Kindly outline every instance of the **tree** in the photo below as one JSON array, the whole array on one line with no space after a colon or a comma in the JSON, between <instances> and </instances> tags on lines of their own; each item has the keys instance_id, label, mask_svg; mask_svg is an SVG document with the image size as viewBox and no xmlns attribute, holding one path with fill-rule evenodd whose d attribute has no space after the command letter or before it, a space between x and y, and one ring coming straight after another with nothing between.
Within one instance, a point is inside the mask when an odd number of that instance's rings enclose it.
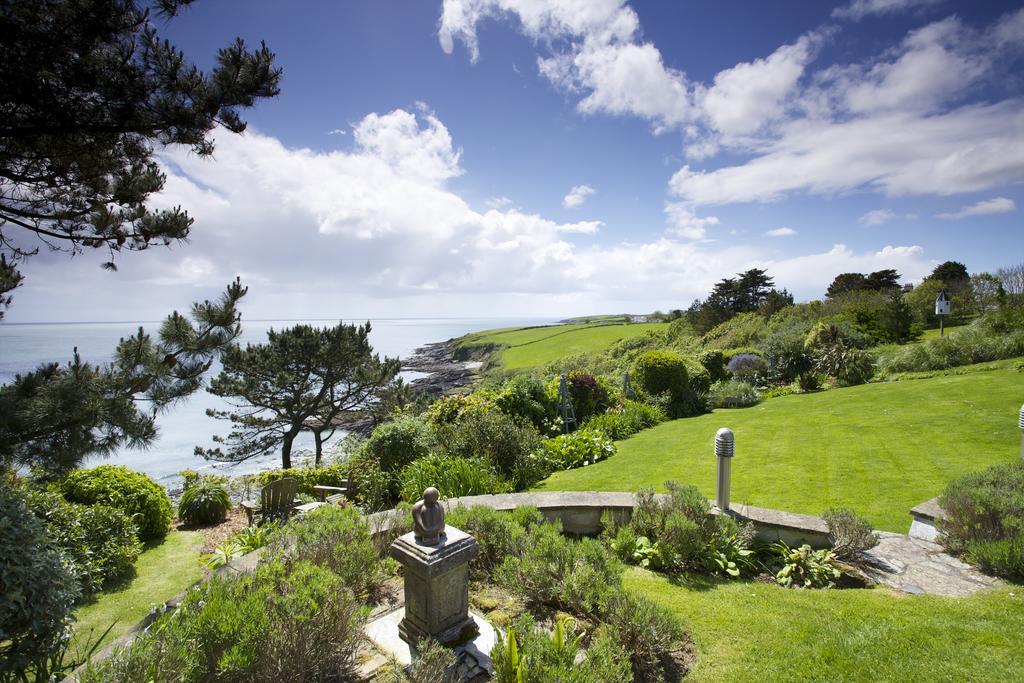
<instances>
[{"instance_id":1,"label":"tree","mask_svg":"<svg viewBox=\"0 0 1024 683\"><path fill-rule=\"evenodd\" d=\"M906 294L904 298L911 310L916 321L926 326L934 325L938 322L934 312L935 306L935 300L944 287L942 281L926 278L922 283Z\"/></svg>"},{"instance_id":2,"label":"tree","mask_svg":"<svg viewBox=\"0 0 1024 683\"><path fill-rule=\"evenodd\" d=\"M276 96L281 73L274 65L274 56L264 44L250 52L240 38L218 52L215 68L207 75L191 64L179 50L159 36L150 19L150 10L131 0L10 0L0 5L0 252L12 258L0 263L0 295L7 295L20 280L16 263L38 252L39 246L74 253L86 248L106 248L110 257L103 266L112 270L117 252L145 250L153 245L168 245L186 239L194 220L179 207L157 211L147 208L146 199L163 188L165 179L154 156L154 145L182 144L201 156L209 156L215 147L209 135L217 126L237 134L246 128L238 109L251 107L257 99ZM152 0L156 13L169 18L193 0ZM10 296L0 296L0 305L8 305Z\"/></svg>"},{"instance_id":3,"label":"tree","mask_svg":"<svg viewBox=\"0 0 1024 683\"><path fill-rule=\"evenodd\" d=\"M313 430L332 423L342 413L367 407L376 393L393 380L400 367L400 361L375 355L367 338L372 328L368 322L361 326L339 324L332 328L315 328L308 325L299 325L280 331L269 330L267 343L230 347L223 356L223 371L210 383L209 392L226 399L234 410L207 410L210 416L231 421L233 428L227 437L214 436L214 441L227 447L226 453L219 447L211 449L196 448L196 454L219 461L240 462L281 448L283 468L291 468L291 452L295 438L304 430ZM321 444L317 443L317 458L319 461Z\"/></svg>"},{"instance_id":4,"label":"tree","mask_svg":"<svg viewBox=\"0 0 1024 683\"><path fill-rule=\"evenodd\" d=\"M785 289L781 290L771 289L765 296L758 309L759 313L766 317L770 317L779 311L794 304L794 297Z\"/></svg>"},{"instance_id":5,"label":"tree","mask_svg":"<svg viewBox=\"0 0 1024 683\"><path fill-rule=\"evenodd\" d=\"M1015 297L1024 295L1024 263L1019 264L998 269L995 275L999 280L1006 294Z\"/></svg>"},{"instance_id":6,"label":"tree","mask_svg":"<svg viewBox=\"0 0 1024 683\"><path fill-rule=\"evenodd\" d=\"M999 301L1005 297L1005 291L999 277L987 272L972 275L970 281L973 306L976 312L984 313L996 308Z\"/></svg>"},{"instance_id":7,"label":"tree","mask_svg":"<svg viewBox=\"0 0 1024 683\"><path fill-rule=\"evenodd\" d=\"M937 280L944 283L948 288L969 281L970 277L966 267L963 263L952 261L947 261L935 267L933 271L926 279Z\"/></svg>"},{"instance_id":8,"label":"tree","mask_svg":"<svg viewBox=\"0 0 1024 683\"><path fill-rule=\"evenodd\" d=\"M214 358L241 333L237 304L247 291L236 279L217 302L194 304L191 313L192 321L175 311L162 322L156 342L140 327L136 335L119 341L112 364L100 366L83 363L75 350L73 360L66 365L48 363L0 388L0 466L35 466L56 474L77 467L88 454L109 454L121 446L144 447L157 436L155 418L159 412L197 390Z\"/></svg>"},{"instance_id":9,"label":"tree","mask_svg":"<svg viewBox=\"0 0 1024 683\"><path fill-rule=\"evenodd\" d=\"M843 273L836 276L826 291L826 298L833 298L849 292L861 290L866 288L867 278L861 273Z\"/></svg>"},{"instance_id":10,"label":"tree","mask_svg":"<svg viewBox=\"0 0 1024 683\"><path fill-rule=\"evenodd\" d=\"M894 269L885 269L873 272L868 275L865 280L865 288L877 291L883 291L897 289L900 287L899 282L901 275Z\"/></svg>"}]
</instances>

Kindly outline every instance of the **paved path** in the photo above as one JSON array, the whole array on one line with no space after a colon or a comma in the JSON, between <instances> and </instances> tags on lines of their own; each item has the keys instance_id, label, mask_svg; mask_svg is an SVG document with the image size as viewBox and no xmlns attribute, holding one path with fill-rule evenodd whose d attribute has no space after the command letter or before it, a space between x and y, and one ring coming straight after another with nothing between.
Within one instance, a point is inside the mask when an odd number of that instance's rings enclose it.
<instances>
[{"instance_id":1,"label":"paved path","mask_svg":"<svg viewBox=\"0 0 1024 683\"><path fill-rule=\"evenodd\" d=\"M876 547L864 553L868 566L865 573L878 582L908 593L950 596L964 596L1001 584L1000 580L983 574L973 567L943 552L943 547L929 541L889 532L876 532L881 540Z\"/></svg>"}]
</instances>

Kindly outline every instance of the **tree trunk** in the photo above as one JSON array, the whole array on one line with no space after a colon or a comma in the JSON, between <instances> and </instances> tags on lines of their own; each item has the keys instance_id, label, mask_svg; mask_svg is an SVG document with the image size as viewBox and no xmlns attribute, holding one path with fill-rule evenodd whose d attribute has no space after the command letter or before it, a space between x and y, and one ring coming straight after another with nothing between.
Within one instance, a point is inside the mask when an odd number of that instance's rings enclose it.
<instances>
[{"instance_id":1,"label":"tree trunk","mask_svg":"<svg viewBox=\"0 0 1024 683\"><path fill-rule=\"evenodd\" d=\"M282 467L286 469L291 468L291 452L292 446L296 433L292 432L288 432L284 436L282 447Z\"/></svg>"},{"instance_id":2,"label":"tree trunk","mask_svg":"<svg viewBox=\"0 0 1024 683\"><path fill-rule=\"evenodd\" d=\"M318 429L313 431L315 442L315 466L319 467L321 463L322 449L322 431Z\"/></svg>"}]
</instances>

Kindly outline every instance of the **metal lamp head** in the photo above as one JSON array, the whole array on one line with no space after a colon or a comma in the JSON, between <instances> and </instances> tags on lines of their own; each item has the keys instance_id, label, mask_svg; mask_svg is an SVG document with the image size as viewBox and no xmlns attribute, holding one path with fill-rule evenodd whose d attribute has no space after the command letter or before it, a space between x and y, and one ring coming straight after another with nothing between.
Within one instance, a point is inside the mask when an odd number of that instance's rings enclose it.
<instances>
[{"instance_id":1,"label":"metal lamp head","mask_svg":"<svg viewBox=\"0 0 1024 683\"><path fill-rule=\"evenodd\" d=\"M715 455L718 457L734 457L734 435L731 429L723 427L716 432L715 439Z\"/></svg>"},{"instance_id":2,"label":"metal lamp head","mask_svg":"<svg viewBox=\"0 0 1024 683\"><path fill-rule=\"evenodd\" d=\"M1024 405L1022 405L1019 412L1019 425L1020 429L1024 430Z\"/></svg>"}]
</instances>

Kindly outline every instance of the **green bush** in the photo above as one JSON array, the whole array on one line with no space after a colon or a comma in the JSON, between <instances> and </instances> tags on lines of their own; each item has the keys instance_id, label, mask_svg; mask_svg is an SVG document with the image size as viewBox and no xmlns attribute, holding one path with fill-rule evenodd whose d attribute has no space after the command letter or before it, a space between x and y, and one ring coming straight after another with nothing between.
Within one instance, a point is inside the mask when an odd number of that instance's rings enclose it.
<instances>
[{"instance_id":1,"label":"green bush","mask_svg":"<svg viewBox=\"0 0 1024 683\"><path fill-rule=\"evenodd\" d=\"M260 566L252 573L217 577L189 591L178 610L160 617L153 626L132 643L99 664L89 665L79 680L83 683L133 683L137 681L280 681L284 683L347 680L355 676L356 655L362 640L367 609L361 607L341 577L324 568L303 561L287 566L277 560Z\"/></svg>"},{"instance_id":2,"label":"green bush","mask_svg":"<svg viewBox=\"0 0 1024 683\"><path fill-rule=\"evenodd\" d=\"M228 492L223 486L210 481L199 481L184 490L178 506L178 518L189 525L202 525L222 522L231 508L231 502Z\"/></svg>"},{"instance_id":3,"label":"green bush","mask_svg":"<svg viewBox=\"0 0 1024 683\"><path fill-rule=\"evenodd\" d=\"M676 418L699 414L706 411L705 395L710 386L710 376L705 368L694 360L685 358L677 353L666 351L650 351L639 356L634 367L632 375L634 384L643 399L663 408L669 417Z\"/></svg>"},{"instance_id":4,"label":"green bush","mask_svg":"<svg viewBox=\"0 0 1024 683\"><path fill-rule=\"evenodd\" d=\"M829 529L829 537L834 555L841 560L852 560L857 558L860 553L875 547L878 543L878 539L867 520L859 516L851 510L843 508L836 508L825 511L822 516Z\"/></svg>"},{"instance_id":5,"label":"green bush","mask_svg":"<svg viewBox=\"0 0 1024 683\"><path fill-rule=\"evenodd\" d=\"M256 477L256 483L260 488L272 482L284 478L294 478L298 483L298 493L310 496L315 495L314 486L322 485L327 486L346 486L348 482L349 470L347 464L337 463L315 467L302 467L270 470L259 473Z\"/></svg>"},{"instance_id":6,"label":"green bush","mask_svg":"<svg viewBox=\"0 0 1024 683\"><path fill-rule=\"evenodd\" d=\"M834 563L835 557L830 549L813 550L807 543L795 549L779 540L770 547L782 564L776 575L776 582L784 587L797 588L831 588L842 574Z\"/></svg>"},{"instance_id":7,"label":"green bush","mask_svg":"<svg viewBox=\"0 0 1024 683\"><path fill-rule=\"evenodd\" d=\"M1008 464L999 465L969 474L948 483L939 501L946 515L939 523L943 545L953 553L965 556L988 572L1018 580L1024 580L1024 480L1024 461L1018 460Z\"/></svg>"},{"instance_id":8,"label":"green bush","mask_svg":"<svg viewBox=\"0 0 1024 683\"><path fill-rule=\"evenodd\" d=\"M568 374L567 385L576 418L581 423L590 417L605 412L611 404L608 391L595 376L587 372L573 371Z\"/></svg>"},{"instance_id":9,"label":"green bush","mask_svg":"<svg viewBox=\"0 0 1024 683\"><path fill-rule=\"evenodd\" d=\"M375 458L364 453L356 452L345 466L348 473L348 482L353 489L348 493L366 512L373 512L389 508L395 499L398 482L394 474L383 470Z\"/></svg>"},{"instance_id":10,"label":"green bush","mask_svg":"<svg viewBox=\"0 0 1024 683\"><path fill-rule=\"evenodd\" d=\"M711 386L708 396L709 404L715 408L741 408L757 405L761 400L761 395L755 387L748 383L733 379L722 382L717 382Z\"/></svg>"},{"instance_id":11,"label":"green bush","mask_svg":"<svg viewBox=\"0 0 1024 683\"><path fill-rule=\"evenodd\" d=\"M122 510L99 504L89 506L67 502L59 493L46 491L34 491L28 494L28 503L34 514L46 522L49 537L61 548L72 564L83 593L99 591L107 583L130 573L143 547L138 538L138 527Z\"/></svg>"},{"instance_id":12,"label":"green bush","mask_svg":"<svg viewBox=\"0 0 1024 683\"><path fill-rule=\"evenodd\" d=\"M670 481L665 483L667 494L659 499L650 488L638 490L632 516L627 523L620 525L606 519L604 536L617 556L626 562L669 572L702 571L737 577L744 570L752 569L749 546L753 536L752 527L739 528L730 516L712 514L710 504L696 487Z\"/></svg>"},{"instance_id":13,"label":"green bush","mask_svg":"<svg viewBox=\"0 0 1024 683\"><path fill-rule=\"evenodd\" d=\"M512 488L511 484L496 473L488 460L481 458L458 458L442 454L435 454L417 459L405 467L399 475L401 486L400 495L401 499L411 503L420 499L425 489L430 486L436 487L444 498L511 492Z\"/></svg>"},{"instance_id":14,"label":"green bush","mask_svg":"<svg viewBox=\"0 0 1024 683\"><path fill-rule=\"evenodd\" d=\"M732 378L745 383L763 384L768 376L768 362L758 354L743 353L734 355L727 364L727 368Z\"/></svg>"},{"instance_id":15,"label":"green bush","mask_svg":"<svg viewBox=\"0 0 1024 683\"><path fill-rule=\"evenodd\" d=\"M507 380L493 398L494 402L500 411L507 415L528 421L538 429L542 429L546 421L555 415L555 406L548 395L544 382L540 379L531 375L519 374Z\"/></svg>"},{"instance_id":16,"label":"green bush","mask_svg":"<svg viewBox=\"0 0 1024 683\"><path fill-rule=\"evenodd\" d=\"M557 621L551 634L537 627L530 615L523 615L502 635L498 634L498 641L492 651L496 683L548 683L556 681L570 683L628 683L632 678L627 654L607 633L599 632L583 652L582 645L584 634L578 631L572 622L564 619Z\"/></svg>"},{"instance_id":17,"label":"green bush","mask_svg":"<svg viewBox=\"0 0 1024 683\"><path fill-rule=\"evenodd\" d=\"M367 454L376 459L384 471L391 472L400 470L411 462L432 452L435 446L433 433L428 423L419 417L404 415L376 427L362 447Z\"/></svg>"},{"instance_id":18,"label":"green bush","mask_svg":"<svg viewBox=\"0 0 1024 683\"><path fill-rule=\"evenodd\" d=\"M488 579L504 558L521 555L526 549L529 529L543 522L542 514L534 507L522 507L510 512L500 512L486 506L477 505L470 508L458 507L449 510L446 519L447 523L472 535L478 541L479 553L471 564L471 572L475 578Z\"/></svg>"},{"instance_id":19,"label":"green bush","mask_svg":"<svg viewBox=\"0 0 1024 683\"><path fill-rule=\"evenodd\" d=\"M662 680L664 675L662 661L665 655L681 648L685 637L684 629L678 618L669 610L657 605L646 597L623 590L610 599L602 616L602 620L606 625L603 629L611 639L627 652L632 664L633 680L641 681Z\"/></svg>"},{"instance_id":20,"label":"green bush","mask_svg":"<svg viewBox=\"0 0 1024 683\"><path fill-rule=\"evenodd\" d=\"M165 489L145 474L133 471L123 466L101 465L95 468L75 470L62 482L62 490L65 497L72 502L90 505L99 503L122 510L137 524L140 539L145 541L164 537L169 530L173 514L172 506Z\"/></svg>"},{"instance_id":21,"label":"green bush","mask_svg":"<svg viewBox=\"0 0 1024 683\"><path fill-rule=\"evenodd\" d=\"M378 593L386 577L382 560L373 545L365 518L353 507L323 506L305 515L294 518L271 534L267 547L269 556L284 554L293 561L308 562L328 569L339 578L357 597L364 598Z\"/></svg>"},{"instance_id":22,"label":"green bush","mask_svg":"<svg viewBox=\"0 0 1024 683\"><path fill-rule=\"evenodd\" d=\"M494 574L496 582L517 593L527 600L584 616L598 615L602 607L621 585L622 565L598 542L587 537L575 542L562 535L560 525L547 523L529 529L525 552L518 556L506 557Z\"/></svg>"},{"instance_id":23,"label":"green bush","mask_svg":"<svg viewBox=\"0 0 1024 683\"><path fill-rule=\"evenodd\" d=\"M530 457L540 446L542 439L539 432L530 423L495 411L472 411L464 413L455 423L438 427L438 440L445 453L457 458L486 458L500 476L510 480L516 488L521 488L533 482L535 466Z\"/></svg>"},{"instance_id":24,"label":"green bush","mask_svg":"<svg viewBox=\"0 0 1024 683\"><path fill-rule=\"evenodd\" d=\"M626 400L619 406L611 408L608 412L594 416L584 423L584 428L590 431L601 432L614 441L622 440L638 432L664 422L667 418L666 414L660 408L637 401Z\"/></svg>"},{"instance_id":25,"label":"green bush","mask_svg":"<svg viewBox=\"0 0 1024 683\"><path fill-rule=\"evenodd\" d=\"M79 597L80 590L71 564L48 536L45 524L30 511L20 491L4 482L0 486L0 607L0 680L49 680L50 673L60 673L60 664L70 632L72 607Z\"/></svg>"},{"instance_id":26,"label":"green bush","mask_svg":"<svg viewBox=\"0 0 1024 683\"><path fill-rule=\"evenodd\" d=\"M545 472L552 472L586 466L603 460L615 454L616 450L615 443L601 432L587 428L551 438L545 440L536 454Z\"/></svg>"},{"instance_id":27,"label":"green bush","mask_svg":"<svg viewBox=\"0 0 1024 683\"><path fill-rule=\"evenodd\" d=\"M700 352L697 356L697 360L708 372L709 378L712 383L727 379L728 375L724 353L720 350L714 349Z\"/></svg>"}]
</instances>

